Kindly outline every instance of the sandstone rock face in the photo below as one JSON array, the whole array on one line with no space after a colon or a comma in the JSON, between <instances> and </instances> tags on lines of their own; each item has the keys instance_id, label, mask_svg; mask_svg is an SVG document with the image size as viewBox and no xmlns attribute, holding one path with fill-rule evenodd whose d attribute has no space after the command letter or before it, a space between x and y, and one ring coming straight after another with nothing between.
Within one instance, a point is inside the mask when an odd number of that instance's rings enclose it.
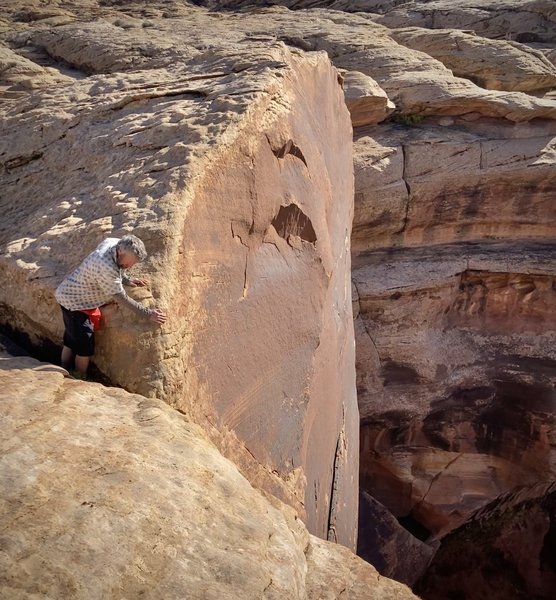
<instances>
[{"instance_id":1,"label":"sandstone rock face","mask_svg":"<svg viewBox=\"0 0 556 600\"><path fill-rule=\"evenodd\" d=\"M479 246L456 244L394 252L378 251L365 257L366 265L353 271L360 304L358 338L358 385L363 420L361 466L363 487L399 516L412 516L434 533L452 528L475 508L518 486L556 477L555 437L554 354L554 275L551 245L483 244ZM364 376L372 369L373 377Z\"/></svg>"},{"instance_id":2,"label":"sandstone rock face","mask_svg":"<svg viewBox=\"0 0 556 600\"><path fill-rule=\"evenodd\" d=\"M551 316L555 308L553 247L555 185L554 121L531 122L516 126L486 117L484 111L466 115L463 106L460 115L409 118L397 125L357 128L354 133L356 203L352 238L358 393L362 421L361 486L399 517L408 517L439 536L458 525L478 507L519 486L555 478L554 324ZM442 60L459 74L477 78L478 70L459 73L440 50L447 37L461 41L469 34L415 29L391 30L392 38ZM501 68L483 52L480 60L485 74ZM487 41L472 35L476 48ZM367 535L362 531L359 544L364 546Z\"/></svg>"},{"instance_id":3,"label":"sandstone rock face","mask_svg":"<svg viewBox=\"0 0 556 600\"><path fill-rule=\"evenodd\" d=\"M195 4L203 5L212 9L229 8L227 9L250 8L260 6L268 7L277 5L289 8L294 10L316 8L326 8L332 10L351 12L366 12L364 11L380 12L391 9L397 5L405 3L405 0L257 0L196 0Z\"/></svg>"},{"instance_id":4,"label":"sandstone rock face","mask_svg":"<svg viewBox=\"0 0 556 600\"><path fill-rule=\"evenodd\" d=\"M363 487L399 517L410 516L434 533L445 532L465 519L475 508L518 486L555 477L554 323L552 317L555 307L553 245L555 181L553 137L555 131L553 122L512 126L497 121L435 118L413 124L355 130L356 205L353 234L358 396L363 423L361 465Z\"/></svg>"},{"instance_id":5,"label":"sandstone rock face","mask_svg":"<svg viewBox=\"0 0 556 600\"><path fill-rule=\"evenodd\" d=\"M96 598L237 599L316 600L341 597L402 600L416 597L404 586L379 576L372 567L340 546L311 537L292 509L254 490L233 464L221 456L200 428L161 401L102 386L68 379L57 368L26 357L13 357L0 352L0 405L3 427L0 467L2 531L0 561L0 597L13 599L50 598L78 600Z\"/></svg>"},{"instance_id":6,"label":"sandstone rock face","mask_svg":"<svg viewBox=\"0 0 556 600\"><path fill-rule=\"evenodd\" d=\"M160 334L115 314L100 340L99 366L127 388L166 398L193 417L256 484L294 505L315 533L354 546L353 531L356 433L349 306L347 242L351 217L350 127L337 75L324 56L305 53L322 50L344 75L344 93L355 129L355 209L352 241L358 397L363 419L362 482L397 517L406 517L441 537L479 507L514 487L554 477L554 232L556 101L550 89L554 69L519 41L537 45L550 60L554 4L546 1L440 2L297 2L291 6L327 7L293 11L228 2L242 12L212 12L175 2L119 4L81 0L55 15L31 0L21 10L7 7L2 39L9 51L36 64L21 82L9 69L4 92L13 99L6 122L5 185L11 192L2 266L11 283L2 290L3 314L18 329L48 340L60 332L50 293L61 276L81 259L65 250L79 242L85 255L105 233L132 231L144 237L154 256L145 267L153 294L140 290L138 298L165 306L174 317ZM466 30L449 36L469 48L457 65L446 58L440 31L393 30L389 26ZM519 77L505 78L506 57L519 57ZM33 83L48 76L71 81L54 89ZM132 369L120 359L133 347ZM328 8L385 12L349 14Z\"/></svg>"},{"instance_id":7,"label":"sandstone rock face","mask_svg":"<svg viewBox=\"0 0 556 600\"><path fill-rule=\"evenodd\" d=\"M464 526L445 538L427 574L418 584L417 588L422 597L430 600L446 598L446 589L458 589L464 597L526 600L534 597L542 600L552 598L556 579L556 531L555 527L556 505L556 491L554 482L521 489L494 502L480 511ZM464 553L468 559L463 570L461 558Z\"/></svg>"},{"instance_id":8,"label":"sandstone rock face","mask_svg":"<svg viewBox=\"0 0 556 600\"><path fill-rule=\"evenodd\" d=\"M358 430L351 309L349 237L352 219L353 175L350 120L336 72L324 54L309 54L269 41L229 42L207 49L207 40L217 34L208 26L218 19L184 5L137 5L124 12L97 2L74 3L72 24L54 27L39 21L20 23L13 7L13 29L4 36L14 49L31 46L49 65L64 65L69 82L5 101L2 137L2 270L1 321L37 341L60 338L62 322L52 293L58 283L105 236L132 232L144 239L151 256L141 272L150 279L150 290L139 290L137 299L162 306L171 316L162 331L111 310L108 328L98 334L97 366L116 385L170 402L199 422L253 482L295 506L313 533L356 547Z\"/></svg>"},{"instance_id":9,"label":"sandstone rock face","mask_svg":"<svg viewBox=\"0 0 556 600\"><path fill-rule=\"evenodd\" d=\"M372 129L360 128L354 132L355 208L352 242L357 263L365 263L364 254L367 250L392 246L414 246L489 239L550 239L555 216L554 199L556 192L556 179L554 173L556 123L552 121L524 123L517 126L500 120L482 119L477 114L473 119L435 117L408 126L390 125Z\"/></svg>"}]
</instances>

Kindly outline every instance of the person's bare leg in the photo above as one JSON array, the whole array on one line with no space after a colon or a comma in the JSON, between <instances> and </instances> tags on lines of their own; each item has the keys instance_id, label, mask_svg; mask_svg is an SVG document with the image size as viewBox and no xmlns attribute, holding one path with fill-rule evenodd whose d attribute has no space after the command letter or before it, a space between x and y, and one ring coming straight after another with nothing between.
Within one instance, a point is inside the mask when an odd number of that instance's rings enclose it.
<instances>
[{"instance_id":1,"label":"person's bare leg","mask_svg":"<svg viewBox=\"0 0 556 600\"><path fill-rule=\"evenodd\" d=\"M74 353L71 348L64 345L62 350L61 357L61 366L68 371L68 372L74 368Z\"/></svg>"},{"instance_id":2,"label":"person's bare leg","mask_svg":"<svg viewBox=\"0 0 556 600\"><path fill-rule=\"evenodd\" d=\"M86 357L77 355L75 359L75 365L77 370L84 379L86 378L90 357Z\"/></svg>"}]
</instances>

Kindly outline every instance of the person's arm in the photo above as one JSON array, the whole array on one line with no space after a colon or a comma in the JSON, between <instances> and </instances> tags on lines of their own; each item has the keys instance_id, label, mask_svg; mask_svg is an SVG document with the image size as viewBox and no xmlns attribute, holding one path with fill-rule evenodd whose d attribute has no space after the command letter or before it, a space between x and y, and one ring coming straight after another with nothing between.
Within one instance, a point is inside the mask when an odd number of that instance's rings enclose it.
<instances>
[{"instance_id":1,"label":"person's arm","mask_svg":"<svg viewBox=\"0 0 556 600\"><path fill-rule=\"evenodd\" d=\"M144 317L149 318L151 314L151 309L145 307L138 302L133 299L124 291L113 295L114 300L121 306L125 306L132 310L136 315Z\"/></svg>"},{"instance_id":2,"label":"person's arm","mask_svg":"<svg viewBox=\"0 0 556 600\"><path fill-rule=\"evenodd\" d=\"M132 279L128 278L125 274L122 277L122 283L124 286L135 287L144 287L148 286L148 284L147 280L143 279L136 278Z\"/></svg>"},{"instance_id":3,"label":"person's arm","mask_svg":"<svg viewBox=\"0 0 556 600\"><path fill-rule=\"evenodd\" d=\"M125 291L114 295L114 300L121 306L126 306L132 310L136 315L147 318L156 323L162 325L166 320L166 315L161 311L158 308L152 309L145 307L127 295Z\"/></svg>"}]
</instances>

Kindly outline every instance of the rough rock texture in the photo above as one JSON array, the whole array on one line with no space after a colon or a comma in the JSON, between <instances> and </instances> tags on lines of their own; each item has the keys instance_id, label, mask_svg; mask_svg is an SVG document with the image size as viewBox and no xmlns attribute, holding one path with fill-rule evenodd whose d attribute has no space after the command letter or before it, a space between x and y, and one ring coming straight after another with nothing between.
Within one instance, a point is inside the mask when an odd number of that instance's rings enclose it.
<instances>
[{"instance_id":1,"label":"rough rock texture","mask_svg":"<svg viewBox=\"0 0 556 600\"><path fill-rule=\"evenodd\" d=\"M332 10L351 12L363 12L367 11L378 12L389 10L398 5L406 3L406 0L196 0L195 4L203 5L212 9L226 8L231 9L261 7L261 6L268 7L277 5L286 7L293 10L317 8L326 8Z\"/></svg>"},{"instance_id":2,"label":"rough rock texture","mask_svg":"<svg viewBox=\"0 0 556 600\"><path fill-rule=\"evenodd\" d=\"M353 127L359 127L367 125L374 125L383 121L394 111L395 105L389 100L387 95L373 79L357 71L342 71L344 93L346 104L350 113Z\"/></svg>"},{"instance_id":3,"label":"rough rock texture","mask_svg":"<svg viewBox=\"0 0 556 600\"><path fill-rule=\"evenodd\" d=\"M482 119L477 115L473 118L431 118L407 125L401 123L374 128L359 128L354 132L355 204L352 244L358 263L364 263L364 252L375 248L427 245L488 239L551 240L555 218L556 176L554 172L556 121L542 121L515 125L495 119Z\"/></svg>"},{"instance_id":4,"label":"rough rock texture","mask_svg":"<svg viewBox=\"0 0 556 600\"><path fill-rule=\"evenodd\" d=\"M375 253L366 257L366 266L354 271L360 305L358 339L359 388L363 421L361 467L364 487L398 516L410 515L434 532L453 526L478 506L515 487L556 476L556 448L554 373L555 363L553 314L555 308L553 248L517 244L474 247L457 244L405 251Z\"/></svg>"},{"instance_id":5,"label":"rough rock texture","mask_svg":"<svg viewBox=\"0 0 556 600\"><path fill-rule=\"evenodd\" d=\"M356 546L358 422L351 315L349 238L353 196L351 126L337 74L324 54L306 54L277 42L222 43L221 48L205 48L211 16L176 3L176 11L191 11L192 23L163 16L157 5L148 5L154 16L147 22L141 4L128 5L144 28L98 3L74 4L74 18L96 21L53 27L41 22L16 22L6 37L15 47L32 45L45 63L63 65L73 77L69 83L5 101L0 154L2 163L2 223L0 227L2 286L2 321L39 343L45 339L60 340L62 322L52 293L56 285L104 236L131 231L143 238L152 257L141 270L151 281L150 290L138 290L137 299L162 306L171 316L162 331L118 313L110 315L109 327L98 335L97 367L116 385L170 402L203 425L224 452L240 465L251 481L287 501L299 511L314 534Z\"/></svg>"},{"instance_id":6,"label":"rough rock texture","mask_svg":"<svg viewBox=\"0 0 556 600\"><path fill-rule=\"evenodd\" d=\"M414 26L438 29L456 28L462 30L472 30L486 37L508 39L520 41L555 41L556 17L553 0L491 0L487 3L481 0L439 0L430 2L424 1L406 2L401 6L388 10L384 16L377 18L378 22L393 28L398 27Z\"/></svg>"},{"instance_id":7,"label":"rough rock texture","mask_svg":"<svg viewBox=\"0 0 556 600\"><path fill-rule=\"evenodd\" d=\"M363 418L363 485L396 515L441 535L480 506L516 486L554 477L554 232L556 102L553 91L544 91L543 58L520 64L519 83L502 83L502 56L486 38L503 38L506 56L532 56L523 43L534 44L550 59L554 4L546 1L440 2L365 2L310 2L311 6L382 11L387 15L252 7L239 12L210 12L178 2L75 2L54 14L31 0L22 8L7 6L0 29L5 47L60 77L72 77L73 97L63 89L28 98L17 80L8 80L6 94L19 94L7 132L22 132L31 153L16 149L7 162L18 208L28 222L10 243L12 296L26 286L34 290L24 313L10 314L21 329L52 335L51 289L60 272L48 269L51 247L66 247L68 225L77 226L74 239L90 245L82 231L138 230L156 253L148 266L156 299L178 315L159 339L138 325L130 335L117 314L102 342L120 356L133 339L139 357L149 350L154 362L132 385L149 385L149 393L165 394L198 421L252 479L306 513L311 531L352 544L352 533L336 526L344 499L328 501L333 490L355 489L352 467L356 424L350 405L321 399L343 397L351 361L349 327L342 329L350 295L345 286L349 221L346 146L349 134L336 75L325 60L302 52L323 50L346 76L343 87L355 128L354 306L357 343L357 387ZM443 53L412 50L387 25L466 29L455 38L470 45L460 58L469 66L457 77L441 60ZM56 152L50 164L76 163L83 192L77 197L65 172L55 180L60 198L44 217L43 143ZM496 86L542 86L538 97L517 91L484 90ZM101 95L86 128L77 112ZM68 127L39 111L62 106ZM100 354L117 381L124 381L123 369ZM74 161L83 139L90 140L87 161ZM31 172L35 178L23 196L17 190ZM346 499L344 513L353 515L354 496ZM324 315L319 325L298 317ZM273 370L278 355L285 356L284 368ZM369 116L369 104L380 105L380 114ZM95 206L94 218L85 217L84 206ZM359 128L362 118L381 125ZM79 257L63 256L62 269ZM299 291L293 303L284 290ZM256 331L246 333L244 323L254 323ZM336 373L348 373L338 387ZM331 255L341 261L331 269Z\"/></svg>"},{"instance_id":8,"label":"rough rock texture","mask_svg":"<svg viewBox=\"0 0 556 600\"><path fill-rule=\"evenodd\" d=\"M556 363L553 315L556 307L553 234L555 219L554 123L548 122L509 126L498 121L479 119L472 121L439 118L408 125L355 130L356 205L353 234L358 396L363 423L361 465L363 487L399 517L410 516L435 533L452 528L479 506L516 487L556 476L554 370Z\"/></svg>"},{"instance_id":9,"label":"rough rock texture","mask_svg":"<svg viewBox=\"0 0 556 600\"><path fill-rule=\"evenodd\" d=\"M425 544L415 537L394 518L392 513L366 492L362 492L360 496L359 515L359 532L357 554L373 565L383 575L412 586L424 573L436 549L436 545Z\"/></svg>"},{"instance_id":10,"label":"rough rock texture","mask_svg":"<svg viewBox=\"0 0 556 600\"><path fill-rule=\"evenodd\" d=\"M440 61L457 76L469 79L487 89L528 92L556 87L556 68L543 53L518 43L504 40L489 40L479 36L456 30L429 30L421 28L404 28L391 31L391 36L397 41L407 47L426 53Z\"/></svg>"},{"instance_id":11,"label":"rough rock texture","mask_svg":"<svg viewBox=\"0 0 556 600\"><path fill-rule=\"evenodd\" d=\"M425 600L445 600L447 589L458 589L461 598L505 600L510 598L517 600L548 600L552 598L556 583L556 484L552 482L520 489L497 500L480 511L465 525L444 539L428 573L418 584L417 589ZM462 555L467 556L462 569Z\"/></svg>"},{"instance_id":12,"label":"rough rock texture","mask_svg":"<svg viewBox=\"0 0 556 600\"><path fill-rule=\"evenodd\" d=\"M88 600L92 598L213 599L293 599L316 600L341 598L402 600L416 597L404 586L380 576L372 567L340 546L311 537L292 509L254 490L233 464L222 457L199 427L161 401L127 393L119 389L67 379L54 367L27 357L13 358L0 350L0 408L3 427L0 466L0 513L3 526L0 536L0 597L15 600L46 598Z\"/></svg>"},{"instance_id":13,"label":"rough rock texture","mask_svg":"<svg viewBox=\"0 0 556 600\"><path fill-rule=\"evenodd\" d=\"M369 13L368 18L392 28L411 26L439 29L453 28L463 30L471 30L490 38L514 39L526 42L555 41L556 17L552 0L490 0L487 4L482 0L264 0L196 0L195 3L214 9L226 8L231 9L250 9L260 7L280 5L292 9L309 9L322 8L346 12Z\"/></svg>"},{"instance_id":14,"label":"rough rock texture","mask_svg":"<svg viewBox=\"0 0 556 600\"><path fill-rule=\"evenodd\" d=\"M55 85L61 81L68 81L64 76L54 69L45 68L4 46L0 46L0 92L5 97L18 97L23 95L31 89Z\"/></svg>"}]
</instances>

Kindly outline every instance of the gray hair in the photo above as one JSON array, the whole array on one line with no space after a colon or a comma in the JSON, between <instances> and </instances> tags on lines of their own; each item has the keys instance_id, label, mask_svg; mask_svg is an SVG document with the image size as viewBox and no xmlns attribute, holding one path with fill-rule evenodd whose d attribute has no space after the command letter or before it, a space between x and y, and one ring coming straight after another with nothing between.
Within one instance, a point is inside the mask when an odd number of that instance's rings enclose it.
<instances>
[{"instance_id":1,"label":"gray hair","mask_svg":"<svg viewBox=\"0 0 556 600\"><path fill-rule=\"evenodd\" d=\"M118 241L117 246L121 251L134 254L139 260L141 262L145 260L147 256L146 248L142 240L137 237L133 235L126 235Z\"/></svg>"}]
</instances>

